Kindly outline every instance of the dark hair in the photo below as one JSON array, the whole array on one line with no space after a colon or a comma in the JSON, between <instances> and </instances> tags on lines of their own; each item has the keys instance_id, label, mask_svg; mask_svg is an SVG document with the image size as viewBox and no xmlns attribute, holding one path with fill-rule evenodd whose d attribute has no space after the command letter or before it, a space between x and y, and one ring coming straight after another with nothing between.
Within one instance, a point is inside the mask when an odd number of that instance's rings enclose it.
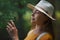
<instances>
[{"instance_id":1,"label":"dark hair","mask_svg":"<svg viewBox=\"0 0 60 40\"><path fill-rule=\"evenodd\" d=\"M45 27L45 31L51 34L53 38L53 40L54 40L54 33L52 21L50 18L48 20L43 23L48 25Z\"/></svg>"}]
</instances>

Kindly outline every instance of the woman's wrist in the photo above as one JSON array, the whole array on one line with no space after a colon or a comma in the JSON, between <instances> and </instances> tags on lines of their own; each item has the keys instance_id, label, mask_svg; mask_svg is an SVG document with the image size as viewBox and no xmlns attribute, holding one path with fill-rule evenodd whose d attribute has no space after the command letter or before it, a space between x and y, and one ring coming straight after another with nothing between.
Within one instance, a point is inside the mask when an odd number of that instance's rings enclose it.
<instances>
[{"instance_id":1,"label":"woman's wrist","mask_svg":"<svg viewBox=\"0 0 60 40\"><path fill-rule=\"evenodd\" d=\"M12 40L19 40L19 38L17 37L12 37Z\"/></svg>"}]
</instances>

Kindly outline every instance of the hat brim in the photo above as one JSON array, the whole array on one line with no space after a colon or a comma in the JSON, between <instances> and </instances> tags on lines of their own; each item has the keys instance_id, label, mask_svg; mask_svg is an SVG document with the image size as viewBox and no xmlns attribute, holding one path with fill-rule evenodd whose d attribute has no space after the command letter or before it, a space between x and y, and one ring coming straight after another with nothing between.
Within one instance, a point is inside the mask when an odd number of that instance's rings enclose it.
<instances>
[{"instance_id":1,"label":"hat brim","mask_svg":"<svg viewBox=\"0 0 60 40\"><path fill-rule=\"evenodd\" d=\"M57 20L55 19L51 16L52 15L47 14L44 10L38 7L31 4L28 4L27 7L33 10L34 8L38 10L43 13L51 19L53 20Z\"/></svg>"}]
</instances>

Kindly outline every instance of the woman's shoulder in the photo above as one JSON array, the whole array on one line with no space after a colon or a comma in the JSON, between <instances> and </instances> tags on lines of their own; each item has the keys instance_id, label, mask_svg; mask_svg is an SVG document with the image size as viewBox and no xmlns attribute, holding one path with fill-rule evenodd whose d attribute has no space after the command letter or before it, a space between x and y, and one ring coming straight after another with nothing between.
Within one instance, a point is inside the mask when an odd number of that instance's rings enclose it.
<instances>
[{"instance_id":1,"label":"woman's shoulder","mask_svg":"<svg viewBox=\"0 0 60 40\"><path fill-rule=\"evenodd\" d=\"M44 32L45 33L41 33L38 37L37 39L41 40L45 40L46 39L47 40L49 40L47 39L52 40L52 35L50 33Z\"/></svg>"},{"instance_id":2,"label":"woman's shoulder","mask_svg":"<svg viewBox=\"0 0 60 40\"><path fill-rule=\"evenodd\" d=\"M48 38L52 38L52 35L50 33L46 33L43 37Z\"/></svg>"}]
</instances>

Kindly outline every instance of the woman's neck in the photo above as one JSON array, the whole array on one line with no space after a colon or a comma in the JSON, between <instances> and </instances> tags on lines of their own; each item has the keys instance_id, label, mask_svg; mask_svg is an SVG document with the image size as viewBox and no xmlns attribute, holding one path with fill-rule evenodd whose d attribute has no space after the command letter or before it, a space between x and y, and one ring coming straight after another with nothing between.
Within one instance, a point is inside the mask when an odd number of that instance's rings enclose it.
<instances>
[{"instance_id":1,"label":"woman's neck","mask_svg":"<svg viewBox=\"0 0 60 40\"><path fill-rule=\"evenodd\" d=\"M37 25L36 23L35 29L39 31L40 32L44 32L45 30L44 29L44 25Z\"/></svg>"}]
</instances>

